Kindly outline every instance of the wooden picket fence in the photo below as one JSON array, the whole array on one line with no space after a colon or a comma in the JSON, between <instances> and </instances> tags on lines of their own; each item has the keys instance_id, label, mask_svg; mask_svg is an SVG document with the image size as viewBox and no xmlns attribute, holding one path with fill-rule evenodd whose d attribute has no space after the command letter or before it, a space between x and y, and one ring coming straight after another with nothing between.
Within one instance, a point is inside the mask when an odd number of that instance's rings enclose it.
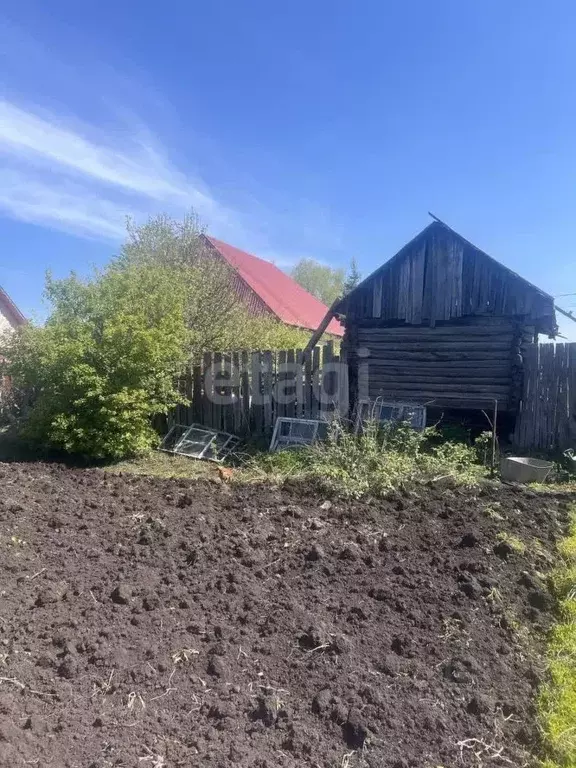
<instances>
[{"instance_id":1,"label":"wooden picket fence","mask_svg":"<svg viewBox=\"0 0 576 768\"><path fill-rule=\"evenodd\" d=\"M181 381L181 389L191 404L177 407L168 420L168 425L200 423L206 426L240 435L271 435L277 417L316 418L329 418L332 413L348 414L348 367L334 349L333 341L322 346L314 348L303 364L298 364L303 350L207 352L192 364L188 373ZM576 446L576 343L563 344L533 344L527 346L524 358L524 375L523 392L515 427L514 444L517 449L528 452L544 452L557 451Z\"/></svg>"},{"instance_id":2,"label":"wooden picket fence","mask_svg":"<svg viewBox=\"0 0 576 768\"><path fill-rule=\"evenodd\" d=\"M576 343L558 344L529 344L524 357L524 379L522 399L515 429L514 442L517 448L528 451L559 451L571 447L576 448Z\"/></svg>"},{"instance_id":3,"label":"wooden picket fence","mask_svg":"<svg viewBox=\"0 0 576 768\"><path fill-rule=\"evenodd\" d=\"M348 389L347 366L328 365L342 363L340 356L335 354L333 341L314 348L303 364L298 364L303 350L205 352L201 359L193 361L189 372L181 381L181 389L191 405L177 407L170 417L168 426L174 423L186 425L196 423L242 436L249 435L271 435L277 417L321 418L337 410L348 411ZM327 394L323 397L318 396L321 391Z\"/></svg>"}]
</instances>

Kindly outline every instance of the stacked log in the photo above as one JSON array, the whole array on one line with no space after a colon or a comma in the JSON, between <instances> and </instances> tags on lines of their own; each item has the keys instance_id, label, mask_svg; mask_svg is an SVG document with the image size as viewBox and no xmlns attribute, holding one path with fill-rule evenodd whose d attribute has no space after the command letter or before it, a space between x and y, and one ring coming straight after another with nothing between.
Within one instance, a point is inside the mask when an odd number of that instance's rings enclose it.
<instances>
[{"instance_id":1,"label":"stacked log","mask_svg":"<svg viewBox=\"0 0 576 768\"><path fill-rule=\"evenodd\" d=\"M439 326L359 327L357 333L358 394L362 397L409 401L423 403L431 401L440 407L463 408L492 408L496 399L500 409L507 410L510 406L513 387L521 361L517 360L523 339L514 323L509 319L475 318Z\"/></svg>"}]
</instances>

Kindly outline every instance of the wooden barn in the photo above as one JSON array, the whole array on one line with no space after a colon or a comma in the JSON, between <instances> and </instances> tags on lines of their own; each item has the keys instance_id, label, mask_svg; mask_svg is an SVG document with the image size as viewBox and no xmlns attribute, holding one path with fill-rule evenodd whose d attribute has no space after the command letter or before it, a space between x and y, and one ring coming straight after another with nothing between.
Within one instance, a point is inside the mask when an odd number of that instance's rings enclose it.
<instances>
[{"instance_id":1,"label":"wooden barn","mask_svg":"<svg viewBox=\"0 0 576 768\"><path fill-rule=\"evenodd\" d=\"M351 404L363 399L382 397L387 400L415 402L445 409L492 409L497 399L499 410L512 414L517 410L522 392L523 349L541 334L553 338L557 332L554 299L490 257L440 221L436 220L332 308L344 319L345 331L343 347L349 366Z\"/></svg>"}]
</instances>

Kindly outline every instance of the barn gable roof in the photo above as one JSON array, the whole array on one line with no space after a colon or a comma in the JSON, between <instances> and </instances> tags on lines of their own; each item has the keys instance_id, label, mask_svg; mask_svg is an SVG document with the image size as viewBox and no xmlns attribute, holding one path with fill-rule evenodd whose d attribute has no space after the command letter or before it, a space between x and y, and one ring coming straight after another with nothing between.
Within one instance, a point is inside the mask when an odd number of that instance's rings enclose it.
<instances>
[{"instance_id":1,"label":"barn gable roof","mask_svg":"<svg viewBox=\"0 0 576 768\"><path fill-rule=\"evenodd\" d=\"M314 331L320 324L329 309L326 305L307 291L288 275L271 262L264 260L210 236L205 236L208 242L235 271L243 282L257 295L273 315L286 324ZM327 333L339 336L343 335L344 329L340 322L334 318L327 327Z\"/></svg>"},{"instance_id":2,"label":"barn gable roof","mask_svg":"<svg viewBox=\"0 0 576 768\"><path fill-rule=\"evenodd\" d=\"M538 332L554 336L557 332L553 297L535 286L478 248L441 221L435 220L390 259L370 275L336 306L336 312L356 318L378 318L382 320L401 321L415 325L451 320L459 317L475 315L515 316L522 317L534 324Z\"/></svg>"}]
</instances>

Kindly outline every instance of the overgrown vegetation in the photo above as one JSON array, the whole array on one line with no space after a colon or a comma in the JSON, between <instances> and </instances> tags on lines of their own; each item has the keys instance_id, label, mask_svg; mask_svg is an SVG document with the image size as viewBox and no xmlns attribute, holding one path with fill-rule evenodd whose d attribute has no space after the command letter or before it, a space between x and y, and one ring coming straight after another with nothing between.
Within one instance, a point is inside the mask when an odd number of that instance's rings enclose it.
<instances>
[{"instance_id":1,"label":"overgrown vegetation","mask_svg":"<svg viewBox=\"0 0 576 768\"><path fill-rule=\"evenodd\" d=\"M355 435L339 422L333 422L327 440L309 447L287 450L272 454L261 454L247 461L247 470L256 479L272 479L279 483L291 478L313 481L315 486L329 492L353 498L369 495L380 496L393 489L416 482L444 480L450 478L459 483L474 484L485 474L485 468L478 463L475 447L455 442L438 442L439 433L434 427L418 432L405 423L384 425L374 422L367 423L361 435Z\"/></svg>"},{"instance_id":2,"label":"overgrown vegetation","mask_svg":"<svg viewBox=\"0 0 576 768\"><path fill-rule=\"evenodd\" d=\"M142 454L158 443L158 437L151 425L152 416L165 413L184 400L177 387L177 379L194 354L206 349L302 347L310 334L289 328L269 317L251 317L235 291L229 268L209 255L194 216L178 222L161 215L139 228L129 224L128 240L119 254L106 268L83 280L74 275L62 280L47 279L45 295L52 308L45 325L28 324L4 339L0 353L13 382L13 391L19 398L22 433L32 444L98 459L115 459Z\"/></svg>"},{"instance_id":3,"label":"overgrown vegetation","mask_svg":"<svg viewBox=\"0 0 576 768\"><path fill-rule=\"evenodd\" d=\"M576 505L572 506L572 520L568 537L561 544L559 548L563 563L551 574L551 587L558 601L560 621L553 629L550 636L547 656L549 680L541 692L539 704L542 725L547 749L550 757L544 764L545 768L574 768L576 764Z\"/></svg>"},{"instance_id":4,"label":"overgrown vegetation","mask_svg":"<svg viewBox=\"0 0 576 768\"><path fill-rule=\"evenodd\" d=\"M150 420L154 413L165 413L182 400L174 384L189 356L190 333L185 320L186 293L181 286L172 284L169 271L161 266L111 268L85 282L74 276L58 281L47 279L46 295L54 308L44 326L28 324L6 339L3 349L15 387L30 403L24 402L22 433L30 442L50 448L97 458L117 458L146 451L157 439Z\"/></svg>"}]
</instances>

